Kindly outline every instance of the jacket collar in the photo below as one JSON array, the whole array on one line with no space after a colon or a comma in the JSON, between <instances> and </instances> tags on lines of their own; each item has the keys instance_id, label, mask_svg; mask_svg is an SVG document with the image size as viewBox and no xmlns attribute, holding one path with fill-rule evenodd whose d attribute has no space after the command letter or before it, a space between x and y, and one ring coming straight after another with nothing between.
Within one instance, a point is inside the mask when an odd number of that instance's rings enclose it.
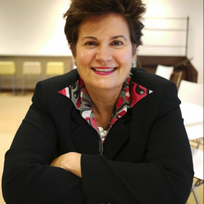
<instances>
[{"instance_id":1,"label":"jacket collar","mask_svg":"<svg viewBox=\"0 0 204 204\"><path fill-rule=\"evenodd\" d=\"M70 135L78 151L81 153L93 155L99 155L99 136L97 132L82 118L78 110L74 108L71 114L71 116L75 123L77 123L78 127L76 131ZM111 129L105 141L103 154L107 159L114 159L115 156L118 152L123 146L129 138L130 134L130 130L126 127L125 122L126 122L132 119L131 118L130 114L128 113L117 121L113 127Z\"/></svg>"},{"instance_id":2,"label":"jacket collar","mask_svg":"<svg viewBox=\"0 0 204 204\"><path fill-rule=\"evenodd\" d=\"M129 120L131 120L131 116L130 118L128 113L126 115L119 119L111 129L108 135L104 144L104 155L107 159L112 160L120 150L126 143L130 136L130 129L124 124Z\"/></svg>"},{"instance_id":3,"label":"jacket collar","mask_svg":"<svg viewBox=\"0 0 204 204\"><path fill-rule=\"evenodd\" d=\"M79 127L71 136L72 139L75 145L80 153L89 154L99 154L99 136L96 130L91 127L82 117L80 113L80 111L75 108L74 107L71 116L72 118ZM104 146L104 154L107 159L113 159L114 157L126 142L128 139L130 135L130 131L126 126L124 123L129 120L131 120L130 114L126 114L118 120L117 121L113 126L110 131L105 141ZM60 94L69 98L69 87L65 87L65 88L59 91ZM138 85L137 83L137 88L145 88L149 93L153 93L150 91L143 86ZM135 104L134 105L147 96L146 94L144 97L139 97L141 98L137 99ZM133 79L135 82L134 78Z\"/></svg>"}]
</instances>

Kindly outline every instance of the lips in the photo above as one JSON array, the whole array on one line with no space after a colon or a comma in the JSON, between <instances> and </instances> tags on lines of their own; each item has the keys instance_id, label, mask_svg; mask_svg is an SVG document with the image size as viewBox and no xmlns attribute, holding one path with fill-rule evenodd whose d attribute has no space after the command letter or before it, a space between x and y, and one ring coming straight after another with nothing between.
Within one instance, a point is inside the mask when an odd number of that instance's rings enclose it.
<instances>
[{"instance_id":1,"label":"lips","mask_svg":"<svg viewBox=\"0 0 204 204\"><path fill-rule=\"evenodd\" d=\"M92 67L92 71L93 70L98 73L111 73L117 69L116 67L112 68L108 67Z\"/></svg>"}]
</instances>

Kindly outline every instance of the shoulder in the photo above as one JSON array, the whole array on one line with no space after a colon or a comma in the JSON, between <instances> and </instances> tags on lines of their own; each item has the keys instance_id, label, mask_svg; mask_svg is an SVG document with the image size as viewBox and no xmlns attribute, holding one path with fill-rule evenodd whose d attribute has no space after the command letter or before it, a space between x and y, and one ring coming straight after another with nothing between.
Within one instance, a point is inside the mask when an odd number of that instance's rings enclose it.
<instances>
[{"instance_id":1,"label":"shoulder","mask_svg":"<svg viewBox=\"0 0 204 204\"><path fill-rule=\"evenodd\" d=\"M50 106L60 106L60 99L62 99L61 94L59 94L59 91L73 84L78 80L79 76L77 70L73 70L69 72L68 73L50 78L44 80L37 83L32 99L32 102L40 109L44 112L48 111L48 103L49 105Z\"/></svg>"},{"instance_id":2,"label":"shoulder","mask_svg":"<svg viewBox=\"0 0 204 204\"><path fill-rule=\"evenodd\" d=\"M150 103L153 103L153 101L157 101L157 103L160 103L161 108L165 110L173 109L179 106L180 102L180 101L177 95L177 88L176 84L166 79L154 74L148 72L142 69L138 68L133 68L131 71L133 77L132 78L134 82L152 91L151 97ZM146 98L148 98L150 99L149 97Z\"/></svg>"},{"instance_id":3,"label":"shoulder","mask_svg":"<svg viewBox=\"0 0 204 204\"><path fill-rule=\"evenodd\" d=\"M132 68L131 71L133 78L132 76L133 81L140 85L141 85L155 92L159 92L163 89L168 88L166 89L170 89L173 91L177 94L177 89L176 84L164 78L159 76L152 73L150 73L143 69L139 68Z\"/></svg>"},{"instance_id":4,"label":"shoulder","mask_svg":"<svg viewBox=\"0 0 204 204\"><path fill-rule=\"evenodd\" d=\"M43 80L41 83L42 83L46 86L51 87L55 87L55 88L60 90L64 88L69 86L69 85L73 84L78 80L79 76L79 75L76 69L70 71L69 72L62 75L57 76Z\"/></svg>"}]
</instances>

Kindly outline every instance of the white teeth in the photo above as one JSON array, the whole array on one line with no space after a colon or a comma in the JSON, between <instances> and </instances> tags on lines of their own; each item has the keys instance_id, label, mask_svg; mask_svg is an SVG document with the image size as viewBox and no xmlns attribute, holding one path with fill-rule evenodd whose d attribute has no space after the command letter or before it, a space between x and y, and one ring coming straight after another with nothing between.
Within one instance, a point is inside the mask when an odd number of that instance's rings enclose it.
<instances>
[{"instance_id":1,"label":"white teeth","mask_svg":"<svg viewBox=\"0 0 204 204\"><path fill-rule=\"evenodd\" d=\"M110 72L114 70L116 68L104 69L99 68L95 68L93 69L99 72Z\"/></svg>"}]
</instances>

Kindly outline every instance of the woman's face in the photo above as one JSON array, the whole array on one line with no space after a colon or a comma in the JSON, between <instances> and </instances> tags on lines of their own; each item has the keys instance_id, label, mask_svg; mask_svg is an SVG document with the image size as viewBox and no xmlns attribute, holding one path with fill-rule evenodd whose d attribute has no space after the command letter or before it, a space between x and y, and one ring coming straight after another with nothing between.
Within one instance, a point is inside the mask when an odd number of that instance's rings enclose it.
<instances>
[{"instance_id":1,"label":"woman's face","mask_svg":"<svg viewBox=\"0 0 204 204\"><path fill-rule=\"evenodd\" d=\"M122 16L113 13L102 16L94 16L86 18L82 23L79 28L79 32L78 39L76 47L76 54L74 57L77 64L77 68L80 75L84 81L86 86L88 90L95 89L115 89L116 91L120 91L122 85L131 69L132 61L136 58L132 51L132 44L130 39L130 35L128 25Z\"/></svg>"}]
</instances>

